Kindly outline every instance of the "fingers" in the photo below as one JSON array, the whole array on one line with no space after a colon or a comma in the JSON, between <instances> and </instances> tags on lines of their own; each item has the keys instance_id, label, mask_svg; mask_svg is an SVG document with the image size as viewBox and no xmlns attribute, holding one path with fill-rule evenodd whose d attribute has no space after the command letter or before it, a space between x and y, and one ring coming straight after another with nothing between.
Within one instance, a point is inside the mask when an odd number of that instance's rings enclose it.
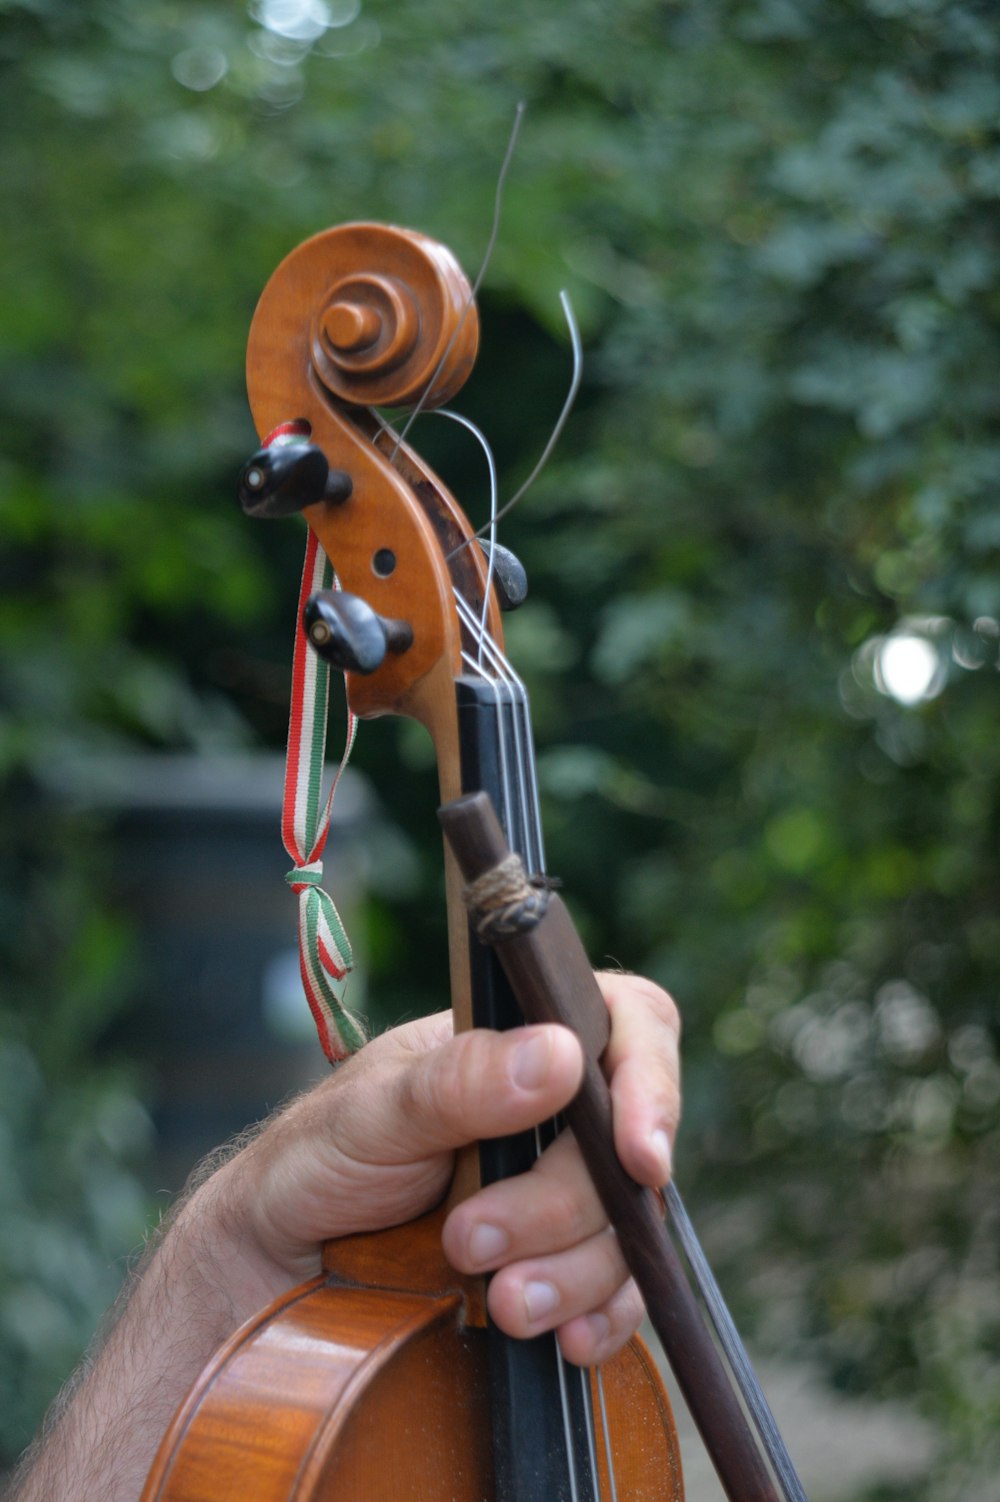
<instances>
[{"instance_id":1,"label":"fingers","mask_svg":"<svg viewBox=\"0 0 1000 1502\"><path fill-rule=\"evenodd\" d=\"M605 973L596 976L611 1015L611 1036L604 1063L610 1080L616 1150L624 1167L638 1182L658 1188L670 1178L673 1146L680 1115L679 1013L670 995L653 983L635 976Z\"/></svg>"},{"instance_id":2,"label":"fingers","mask_svg":"<svg viewBox=\"0 0 1000 1502\"><path fill-rule=\"evenodd\" d=\"M367 1163L410 1163L475 1141L528 1129L561 1110L576 1093L582 1077L582 1054L578 1041L562 1027L534 1026L499 1034L476 1030L459 1035L440 1046L414 1055L407 1028L385 1036L384 1058L375 1056L378 1042L359 1056L359 1092L369 1085L378 1090L363 1114L343 1121L342 1150L358 1153Z\"/></svg>"},{"instance_id":3,"label":"fingers","mask_svg":"<svg viewBox=\"0 0 1000 1502\"><path fill-rule=\"evenodd\" d=\"M632 1285L615 1236L609 1227L573 1138L566 1132L548 1148L529 1173L487 1187L451 1211L443 1231L443 1247L452 1265L469 1274L494 1273L487 1296L492 1317L505 1332L520 1339L557 1328L562 1351L570 1361L586 1365L608 1358L634 1333L643 1315L642 1301Z\"/></svg>"},{"instance_id":4,"label":"fingers","mask_svg":"<svg viewBox=\"0 0 1000 1502\"><path fill-rule=\"evenodd\" d=\"M462 1271L472 1274L494 1271L504 1263L567 1249L603 1230L607 1220L571 1133L564 1133L547 1149L527 1173L488 1186L453 1209L443 1228L443 1248L451 1264Z\"/></svg>"},{"instance_id":5,"label":"fingers","mask_svg":"<svg viewBox=\"0 0 1000 1502\"><path fill-rule=\"evenodd\" d=\"M323 1240L359 1231L369 1231L413 1219L441 1199L450 1176L453 1148L479 1139L528 1128L560 1111L579 1088L583 1059L577 1039L560 1027L523 1028L505 1035L473 1031L452 1039L447 1019L422 1019L379 1037L323 1084L295 1102L227 1169L238 1182L238 1196L251 1238L278 1264L301 1273L311 1267Z\"/></svg>"},{"instance_id":6,"label":"fingers","mask_svg":"<svg viewBox=\"0 0 1000 1502\"><path fill-rule=\"evenodd\" d=\"M579 1366L595 1366L615 1355L638 1330L645 1316L645 1310L641 1296L634 1282L630 1278L602 1307L569 1321L560 1327L558 1333L560 1347L567 1360Z\"/></svg>"},{"instance_id":7,"label":"fingers","mask_svg":"<svg viewBox=\"0 0 1000 1502\"><path fill-rule=\"evenodd\" d=\"M509 1334L523 1337L556 1328L566 1358L587 1364L610 1356L634 1333L642 1316L642 1306L572 1137L565 1133L542 1156L528 1174L485 1188L451 1212L444 1229L444 1250L454 1266L467 1273L493 1272L488 1298L493 1319ZM668 994L649 982L623 975L598 976L611 1016L611 1038L605 1058L613 1101L616 1148L625 1167L638 1181L658 1187L669 1178L672 1146L680 1111L677 1009Z\"/></svg>"},{"instance_id":8,"label":"fingers","mask_svg":"<svg viewBox=\"0 0 1000 1502\"><path fill-rule=\"evenodd\" d=\"M469 1274L494 1272L487 1295L491 1316L506 1333L522 1339L556 1328L566 1357L582 1365L609 1357L633 1334L643 1316L642 1302L630 1280L615 1234L608 1226L572 1137L565 1133L546 1151L529 1173L487 1187L452 1211L444 1227L443 1246L451 1263Z\"/></svg>"},{"instance_id":9,"label":"fingers","mask_svg":"<svg viewBox=\"0 0 1000 1502\"><path fill-rule=\"evenodd\" d=\"M565 1356L583 1365L611 1354L633 1334L643 1315L642 1303L624 1265L614 1232L607 1229L563 1253L504 1267L490 1281L487 1304L494 1320L506 1333L517 1338L528 1338L556 1328Z\"/></svg>"}]
</instances>

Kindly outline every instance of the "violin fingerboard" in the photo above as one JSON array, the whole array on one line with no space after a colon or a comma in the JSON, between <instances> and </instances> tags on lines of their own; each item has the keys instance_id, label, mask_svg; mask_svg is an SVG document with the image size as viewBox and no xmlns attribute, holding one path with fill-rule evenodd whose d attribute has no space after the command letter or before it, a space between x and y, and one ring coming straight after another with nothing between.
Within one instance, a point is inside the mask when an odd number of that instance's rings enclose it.
<instances>
[{"instance_id":1,"label":"violin fingerboard","mask_svg":"<svg viewBox=\"0 0 1000 1502\"><path fill-rule=\"evenodd\" d=\"M488 1329L496 1502L598 1502L592 1442L593 1417L589 1377L577 1368L562 1362L552 1334L524 1341L511 1339L490 1322ZM500 817L509 843L531 871L539 872L541 855L533 755L526 699L510 684L470 677L457 680L457 692L462 792L487 791ZM482 945L470 930L470 966L473 1022L478 1027L503 1030L522 1025L524 1020L509 983L493 951ZM538 1134L524 1133L480 1143L481 1180L486 1184L529 1171L542 1148L554 1137L559 1124L552 1122Z\"/></svg>"}]
</instances>

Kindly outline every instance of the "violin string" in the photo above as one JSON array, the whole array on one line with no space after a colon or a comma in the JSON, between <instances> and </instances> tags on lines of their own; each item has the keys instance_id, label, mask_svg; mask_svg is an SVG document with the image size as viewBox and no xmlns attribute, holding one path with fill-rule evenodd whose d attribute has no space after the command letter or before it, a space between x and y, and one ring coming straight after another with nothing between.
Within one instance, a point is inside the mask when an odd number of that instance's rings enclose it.
<instances>
[{"instance_id":1,"label":"violin string","mask_svg":"<svg viewBox=\"0 0 1000 1502\"><path fill-rule=\"evenodd\" d=\"M484 628L472 609L456 590L455 595L460 614L478 642L479 656L475 664L463 651L463 659L492 685L497 704L498 723L504 719L504 700L500 688L502 682L508 690L509 715L515 762L523 855L531 871L541 873L543 858L540 836L540 816L534 760L530 755L530 741L524 744L525 726L518 712L526 703L527 697L525 687L492 637ZM488 651L497 675L493 678L485 672L483 658ZM503 734L498 737L501 757L505 754Z\"/></svg>"},{"instance_id":2,"label":"violin string","mask_svg":"<svg viewBox=\"0 0 1000 1502\"><path fill-rule=\"evenodd\" d=\"M532 848L532 823L528 802L528 790L525 772L525 749L522 744L521 731L513 687L510 691L510 720L514 745L515 767L518 784L519 802L521 810L522 835L526 858L529 868L538 869L538 852Z\"/></svg>"},{"instance_id":3,"label":"violin string","mask_svg":"<svg viewBox=\"0 0 1000 1502\"><path fill-rule=\"evenodd\" d=\"M533 755L528 756L528 777L531 790L537 857L536 869L541 875L545 869L545 860L543 831L536 761ZM526 745L530 748L534 746L534 742L529 697L523 684L518 677L517 681L522 691L522 699L521 704L524 722L524 730Z\"/></svg>"},{"instance_id":4,"label":"violin string","mask_svg":"<svg viewBox=\"0 0 1000 1502\"><path fill-rule=\"evenodd\" d=\"M462 660L492 689L497 711L498 735L498 757L501 764L501 784L507 830L512 831L514 827L511 809L515 805L519 809L520 839L524 860L531 870L536 870L537 851L532 848L530 812L527 806L527 793L523 773L523 755L517 728L516 690L513 685L501 677L494 677L482 670L481 663L462 650ZM513 781L509 770L505 736L502 728L505 719L509 719L511 725L517 789L520 795L515 804Z\"/></svg>"},{"instance_id":5,"label":"violin string","mask_svg":"<svg viewBox=\"0 0 1000 1502\"><path fill-rule=\"evenodd\" d=\"M530 701L525 684L491 634L484 630L478 638L485 655L492 663L498 675L510 682L517 693L522 717L522 737L527 750L523 760L529 797L528 801L533 837L529 844L533 870L540 874L544 872L545 864L544 847L536 764L530 753L533 742ZM456 589L455 596L459 614L471 632L479 633L480 625L471 606Z\"/></svg>"},{"instance_id":6,"label":"violin string","mask_svg":"<svg viewBox=\"0 0 1000 1502\"><path fill-rule=\"evenodd\" d=\"M599 1493L599 1472L597 1454L597 1427L594 1413L589 1368L577 1368L577 1378L580 1384L581 1400L586 1420L585 1427L588 1449L588 1458L594 1485L595 1494ZM608 1448L606 1428L602 1428L602 1445L606 1456L610 1461L610 1453ZM596 1371L600 1379L600 1368Z\"/></svg>"},{"instance_id":7,"label":"violin string","mask_svg":"<svg viewBox=\"0 0 1000 1502\"><path fill-rule=\"evenodd\" d=\"M513 826L512 787L507 760L507 753L504 737L500 735L497 742L500 786L502 803L503 827L509 831ZM499 689L499 681L482 671L475 658L470 656L463 648L461 655L462 661L492 689L496 703L498 720L502 712L502 705Z\"/></svg>"},{"instance_id":8,"label":"violin string","mask_svg":"<svg viewBox=\"0 0 1000 1502\"><path fill-rule=\"evenodd\" d=\"M618 1496L612 1451L610 1441L610 1431L602 1369L598 1366L596 1373L601 1415L602 1441L608 1473L611 1494L610 1502L618 1502Z\"/></svg>"},{"instance_id":9,"label":"violin string","mask_svg":"<svg viewBox=\"0 0 1000 1502\"><path fill-rule=\"evenodd\" d=\"M522 836L530 869L539 874L545 873L537 779L531 749L529 699L524 685L494 638L482 625L474 610L456 589L454 593L460 617L472 633L480 633L478 661L463 651L463 660L497 688L501 679L510 687L516 737L515 746L521 809L528 815L521 820ZM589 1371L577 1369L589 1461L595 1494L599 1485L599 1472L597 1456L597 1419L594 1412ZM567 1461L571 1474L571 1488L575 1499L579 1487L569 1416L567 1364L556 1341L555 1348L566 1431ZM601 1443L607 1466L612 1502L616 1502L617 1492L613 1453L610 1444L603 1374L598 1366L594 1374L600 1399ZM543 1149L540 1132L535 1128L535 1155L540 1157ZM498 756L505 761L504 736L498 732ZM492 679L483 666L484 655L498 676ZM516 730L516 719L518 708L524 713L520 735ZM514 790L503 786L503 797L506 806ZM505 783L509 772L501 775Z\"/></svg>"},{"instance_id":10,"label":"violin string","mask_svg":"<svg viewBox=\"0 0 1000 1502\"><path fill-rule=\"evenodd\" d=\"M483 632L479 640L479 658L471 656L463 647L461 657L466 666L492 688L497 707L498 725L502 714L502 703L499 685L501 680L509 675L505 673L506 658L489 632ZM502 735L498 735L497 747L500 772L500 783L505 829L513 829L513 787L508 766L506 741ZM474 612L456 588L452 588L460 618L475 640L480 630L480 623ZM487 673L483 664L484 652L488 653L497 670L496 677Z\"/></svg>"},{"instance_id":11,"label":"violin string","mask_svg":"<svg viewBox=\"0 0 1000 1502\"><path fill-rule=\"evenodd\" d=\"M486 634L490 594L495 570L495 551L497 540L498 485L496 463L492 448L485 435L477 425L463 415L450 409L442 408L437 410L436 415L447 418L459 424L472 434L481 446L487 462L490 486L489 536L487 576L485 584L479 636L480 644L480 666L482 654L482 643Z\"/></svg>"},{"instance_id":12,"label":"violin string","mask_svg":"<svg viewBox=\"0 0 1000 1502\"><path fill-rule=\"evenodd\" d=\"M494 200L494 210L491 231L479 270L473 282L467 299L456 326L420 399L410 414L397 438L396 444L390 456L392 461L417 418L428 403L452 349L469 315L493 255L499 232L503 193L526 107L525 101L520 101L516 107L514 120L498 176Z\"/></svg>"},{"instance_id":13,"label":"violin string","mask_svg":"<svg viewBox=\"0 0 1000 1502\"><path fill-rule=\"evenodd\" d=\"M448 561L505 517L522 498L544 469L566 424L578 393L583 371L583 354L581 337L568 293L564 289L560 294L560 300L570 335L573 359L573 366L569 388L558 417L547 442L539 459L527 478L510 499L505 502L494 515L448 555Z\"/></svg>"},{"instance_id":14,"label":"violin string","mask_svg":"<svg viewBox=\"0 0 1000 1502\"><path fill-rule=\"evenodd\" d=\"M564 1427L564 1435L571 1494L574 1502L578 1502L579 1494L575 1448L573 1441L567 1382L566 1364L560 1350L557 1337L553 1334L552 1338L555 1344L556 1362Z\"/></svg>"}]
</instances>

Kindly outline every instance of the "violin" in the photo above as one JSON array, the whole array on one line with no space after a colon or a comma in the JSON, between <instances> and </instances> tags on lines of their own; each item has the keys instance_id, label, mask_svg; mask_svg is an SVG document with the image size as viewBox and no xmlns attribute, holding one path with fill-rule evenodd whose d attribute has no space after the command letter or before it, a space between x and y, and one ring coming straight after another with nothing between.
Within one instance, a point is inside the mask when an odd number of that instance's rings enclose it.
<instances>
[{"instance_id":1,"label":"violin","mask_svg":"<svg viewBox=\"0 0 1000 1502\"><path fill-rule=\"evenodd\" d=\"M502 612L523 597L523 577L512 555L481 544L455 498L377 409L440 405L455 395L472 368L479 342L475 302L464 274L445 247L413 231L359 222L308 239L280 264L265 288L251 326L247 364L250 405L261 438L291 423L296 441L262 448L243 472L244 509L266 517L301 513L338 574L341 590L316 594L306 604L303 627L317 652L346 673L349 709L358 717L405 714L425 725L434 743L442 801L452 1002L456 1028L519 1026L523 1020L561 1020L580 1034L586 1054L586 1084L567 1114L667 1353L731 1502L805 1502L782 1474L787 1456L762 1455L664 1223L664 1202L626 1177L611 1146L610 1105L599 1062L608 1034L607 1013L566 910L543 881L544 857L527 694L503 652ZM443 1207L413 1224L327 1243L321 1275L264 1310L220 1349L183 1404L161 1445L141 1502L451 1502L683 1502L683 1482L674 1421L655 1361L638 1337L594 1373L566 1365L553 1335L516 1342L490 1323L482 1283L451 1270L440 1248ZM451 1202L483 1183L524 1171L540 1149L534 1133L487 1142L458 1162ZM672 1185L665 1199L684 1235L689 1229ZM502 867L512 881L497 899L495 876ZM684 1242L697 1277L700 1248Z\"/></svg>"}]
</instances>

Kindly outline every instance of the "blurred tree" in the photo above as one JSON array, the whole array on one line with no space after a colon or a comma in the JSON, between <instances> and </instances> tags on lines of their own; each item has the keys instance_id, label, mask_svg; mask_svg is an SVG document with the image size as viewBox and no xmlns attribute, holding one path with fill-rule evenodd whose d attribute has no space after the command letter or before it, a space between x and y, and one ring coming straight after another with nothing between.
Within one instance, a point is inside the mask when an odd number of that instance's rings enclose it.
<instances>
[{"instance_id":1,"label":"blurred tree","mask_svg":"<svg viewBox=\"0 0 1000 1502\"><path fill-rule=\"evenodd\" d=\"M18 1074L73 1104L40 1114L28 1085L0 1105L21 1153L51 1163L63 1120L98 1133L108 1097L89 1088L92 1042L125 1000L113 923L86 887L89 855L20 812L42 766L113 740L208 747L282 736L285 622L296 575L297 530L248 527L221 498L253 438L239 386L243 341L254 298L276 261L301 237L340 219L388 217L440 236L473 268L487 236L497 166L518 97L530 104L485 297L485 351L464 405L494 437L510 489L540 449L566 377L556 290L568 284L589 342L587 385L568 440L505 534L529 564L534 594L509 634L536 696L554 869L566 868L593 951L657 973L685 1002L688 1111L680 1162L724 1277L764 1347L816 1361L844 1388L918 1400L940 1437L936 1467L908 1498L992 1495L998 1445L998 939L996 675L1000 612L997 399L1000 26L992 6L967 0L693 0L489 6L481 0L256 0L250 5L5 0L1 104L9 223L2 263L4 400L10 433L3 474L2 747L12 839L2 941L16 982L4 1016ZM64 1355L67 1331L28 1355L15 1225L107 1242L85 1183L54 1207L24 1189L0 1247L0 1364L49 1376ZM398 958L434 920L415 898L371 911L374 958L387 1006L433 1005L442 971L429 971L419 996ZM415 825L433 800L418 738L378 731L362 754L400 820ZM474 454L427 422L426 443L473 510L486 492ZM15 1448L34 1416L23 1408L4 1437ZM108 1174L123 1175L120 1138L110 1132Z\"/></svg>"}]
</instances>

